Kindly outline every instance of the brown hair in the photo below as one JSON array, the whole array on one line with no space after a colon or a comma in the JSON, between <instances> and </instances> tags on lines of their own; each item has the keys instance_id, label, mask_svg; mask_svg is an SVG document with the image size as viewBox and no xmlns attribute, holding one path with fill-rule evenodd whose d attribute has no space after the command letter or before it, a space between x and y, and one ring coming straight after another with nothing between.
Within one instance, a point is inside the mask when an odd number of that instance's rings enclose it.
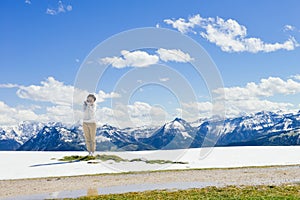
<instances>
[{"instance_id":1,"label":"brown hair","mask_svg":"<svg viewBox=\"0 0 300 200\"><path fill-rule=\"evenodd\" d=\"M93 101L96 101L96 98L94 94L90 94L86 97L88 98L91 97L95 100Z\"/></svg>"}]
</instances>

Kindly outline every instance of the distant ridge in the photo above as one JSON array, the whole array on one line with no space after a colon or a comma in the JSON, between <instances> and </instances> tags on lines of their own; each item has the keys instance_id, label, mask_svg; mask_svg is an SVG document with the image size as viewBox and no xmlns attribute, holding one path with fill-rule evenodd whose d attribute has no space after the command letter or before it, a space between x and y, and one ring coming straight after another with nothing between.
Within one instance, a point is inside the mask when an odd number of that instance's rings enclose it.
<instances>
[{"instance_id":1,"label":"distant ridge","mask_svg":"<svg viewBox=\"0 0 300 200\"><path fill-rule=\"evenodd\" d=\"M143 128L127 128L121 129L107 124L97 128L97 134L96 139L98 151L132 151L143 150L166 149L198 148L204 146L269 146L280 145L284 146L295 145L300 145L300 113L291 113L287 114L280 112L276 113L263 111L258 113L234 118L228 118L223 121L216 118L210 118L202 120L197 120L202 123L195 126L195 123L189 123L183 119L177 118L159 127ZM8 127L0 127L0 150L15 150L38 151L80 151L85 150L85 144L81 124L67 125L58 122L44 123L23 121L16 126ZM205 145L202 143L207 136Z\"/></svg>"}]
</instances>

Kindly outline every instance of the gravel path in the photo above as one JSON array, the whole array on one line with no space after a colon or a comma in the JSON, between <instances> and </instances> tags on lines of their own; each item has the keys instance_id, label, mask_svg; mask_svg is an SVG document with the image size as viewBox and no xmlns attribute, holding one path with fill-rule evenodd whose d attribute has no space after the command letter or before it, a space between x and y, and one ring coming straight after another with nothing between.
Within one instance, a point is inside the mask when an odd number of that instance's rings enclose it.
<instances>
[{"instance_id":1,"label":"gravel path","mask_svg":"<svg viewBox=\"0 0 300 200\"><path fill-rule=\"evenodd\" d=\"M78 190L92 188L98 188L136 184L153 184L179 182L209 182L218 185L277 185L289 183L300 183L300 165L294 166L280 166L256 168L244 168L222 169L191 170L173 171L148 172L124 174L92 175L69 177L47 178L13 180L0 181L0 198L37 194L48 193L59 191L72 190Z\"/></svg>"}]
</instances>

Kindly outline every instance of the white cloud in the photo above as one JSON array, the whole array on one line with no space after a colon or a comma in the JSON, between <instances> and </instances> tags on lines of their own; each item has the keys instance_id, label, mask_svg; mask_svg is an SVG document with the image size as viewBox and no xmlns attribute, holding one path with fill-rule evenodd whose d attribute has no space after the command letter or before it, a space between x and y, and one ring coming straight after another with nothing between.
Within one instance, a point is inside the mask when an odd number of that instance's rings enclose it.
<instances>
[{"instance_id":1,"label":"white cloud","mask_svg":"<svg viewBox=\"0 0 300 200\"><path fill-rule=\"evenodd\" d=\"M98 107L96 113L96 117L97 123L102 124L108 124L119 127L123 128L128 127L135 127L146 126L153 127L160 126L168 120L166 119L167 114L165 110L158 106L151 106L150 104L143 102L134 102L133 104L125 105L118 105L112 108L104 107ZM22 121L31 120L36 120L40 122L61 122L71 124L75 123L78 120L82 119L82 109L75 109L69 105L56 105L45 107L45 112L41 114L34 113L35 108L31 108L11 107L4 103L5 102L0 101L0 126L7 125L15 125ZM167 119L169 120L172 118Z\"/></svg>"},{"instance_id":2,"label":"white cloud","mask_svg":"<svg viewBox=\"0 0 300 200\"><path fill-rule=\"evenodd\" d=\"M186 120L189 121L195 121L199 119L200 118L210 117L212 115L212 111L213 105L211 102L182 102L181 107L182 108L177 108L178 116L180 116Z\"/></svg>"},{"instance_id":3,"label":"white cloud","mask_svg":"<svg viewBox=\"0 0 300 200\"><path fill-rule=\"evenodd\" d=\"M188 103L182 103L182 107L186 110L188 111L195 110L199 110L201 112L211 112L212 110L213 104L210 102L192 102Z\"/></svg>"},{"instance_id":4,"label":"white cloud","mask_svg":"<svg viewBox=\"0 0 300 200\"><path fill-rule=\"evenodd\" d=\"M31 85L27 86L12 84L1 84L0 88L18 88L16 93L19 98L32 100L38 103L41 102L47 102L53 104L53 105L45 107L45 105L42 106L37 104L25 107L26 106L22 106L10 107L3 102L0 101L0 125L10 125L19 123L20 121L31 120L37 120L43 122L55 121L67 123L74 123L74 120L81 119L81 106L86 97L89 93L86 91L78 89L73 86L64 84L63 82L57 81L54 77L49 77L44 81L43 81L38 85ZM98 102L102 102L106 99L113 98L117 98L121 96L115 92L107 93L101 90L95 94ZM38 112L45 110L43 114L38 114L34 111L38 109ZM75 107L72 106L74 102ZM75 95L73 94L75 89Z\"/></svg>"},{"instance_id":5,"label":"white cloud","mask_svg":"<svg viewBox=\"0 0 300 200\"><path fill-rule=\"evenodd\" d=\"M145 102L136 101L131 104L126 105L124 104L120 104L116 105L112 108L102 107L97 110L97 116L99 121L103 124L110 124L114 126L123 127L121 128L130 127L138 127L145 126L154 128L163 124L167 121L173 119L161 106L155 105L151 105Z\"/></svg>"},{"instance_id":6,"label":"white cloud","mask_svg":"<svg viewBox=\"0 0 300 200\"><path fill-rule=\"evenodd\" d=\"M291 25L285 25L284 27L284 31L291 31L295 30L295 27Z\"/></svg>"},{"instance_id":7,"label":"white cloud","mask_svg":"<svg viewBox=\"0 0 300 200\"><path fill-rule=\"evenodd\" d=\"M249 52L253 53L262 52L271 52L283 49L284 50L293 50L299 46L298 42L292 37L281 43L277 42L273 43L267 43L263 41L259 38L253 37L247 37L247 28L244 26L239 24L236 20L232 19L225 20L219 17L213 18L202 18L199 14L191 17L187 19L180 18L176 20L174 19L165 19L164 22L170 25L182 33L191 32L196 33L196 28L199 28L199 34L210 42L215 44L220 47L222 51L229 52Z\"/></svg>"},{"instance_id":8,"label":"white cloud","mask_svg":"<svg viewBox=\"0 0 300 200\"><path fill-rule=\"evenodd\" d=\"M58 1L58 4L56 8L47 8L46 10L46 14L52 15L56 15L61 13L65 13L67 10L68 12L72 11L72 6L70 5L64 5L62 1Z\"/></svg>"},{"instance_id":9,"label":"white cloud","mask_svg":"<svg viewBox=\"0 0 300 200\"><path fill-rule=\"evenodd\" d=\"M280 78L276 77L270 77L262 80L258 83L250 82L244 87L231 87L219 89L212 91L217 94L222 94L223 90L225 93L225 99L219 97L218 101L224 101L226 106L227 116L236 116L242 113L249 113L258 112L263 110L268 111L276 111L281 110L286 111L295 109L295 105L287 102L279 102L267 100L266 98L275 96L280 95L292 95L300 93L300 82L290 79L284 80Z\"/></svg>"},{"instance_id":10,"label":"white cloud","mask_svg":"<svg viewBox=\"0 0 300 200\"><path fill-rule=\"evenodd\" d=\"M47 107L45 109L45 113L39 114L38 114L34 111L41 108L40 106L34 105L27 108L23 106L11 107L4 103L5 102L0 101L0 126L4 126L15 125L21 122L22 121L29 121L33 120L46 123L49 122L61 122L65 123L72 124L75 122L73 117L74 115L79 116L83 115L81 110L75 110L70 106L58 105Z\"/></svg>"},{"instance_id":11,"label":"white cloud","mask_svg":"<svg viewBox=\"0 0 300 200\"><path fill-rule=\"evenodd\" d=\"M167 49L161 48L156 51L156 52L159 56L162 61L166 62L170 61L181 62L189 62L193 60L193 58L187 53L182 52L180 49Z\"/></svg>"},{"instance_id":12,"label":"white cloud","mask_svg":"<svg viewBox=\"0 0 300 200\"><path fill-rule=\"evenodd\" d=\"M27 4L31 4L31 0L25 0L26 5Z\"/></svg>"},{"instance_id":13,"label":"white cloud","mask_svg":"<svg viewBox=\"0 0 300 200\"><path fill-rule=\"evenodd\" d=\"M63 3L62 5L62 1L60 1L58 2L57 13L65 12L65 9Z\"/></svg>"},{"instance_id":14,"label":"white cloud","mask_svg":"<svg viewBox=\"0 0 300 200\"><path fill-rule=\"evenodd\" d=\"M73 7L71 5L67 5L66 8L67 11L72 11Z\"/></svg>"},{"instance_id":15,"label":"white cloud","mask_svg":"<svg viewBox=\"0 0 300 200\"><path fill-rule=\"evenodd\" d=\"M287 102L278 102L265 99L279 95L289 95L300 94L300 78L298 74L288 79L284 80L277 77L271 77L262 79L257 83L251 82L242 87L230 87L222 88L225 92L226 98L215 99L215 104L207 101L201 102L181 102L181 107L176 109L176 113L170 113L170 110L166 111L162 106L152 105L148 103L137 101L131 104L126 105L120 104L115 105L111 108L105 107L98 107L97 112L97 120L102 124L107 123L116 126L124 127L143 126L159 126L175 117L182 117L189 121L194 121L200 118L211 116L213 109L218 112L218 105L224 102L226 110L227 117L233 117L238 116L244 113L255 113L263 110L270 111L276 111L281 110L286 111L298 109L297 105ZM49 102L54 104L46 107L38 105L11 107L0 101L0 125L16 124L24 120L37 120L45 122L50 121L60 121L66 123L74 123L74 120L81 119L81 106L77 107L72 107L72 102L74 87L63 83L54 79L53 76L49 78L37 85L22 86L13 84L4 84L0 85L3 88L17 88L18 97L32 100L38 102ZM99 102L109 98L116 98L121 96L115 93L106 93L100 90L96 95ZM79 91L76 102L80 106L88 93L85 91ZM222 96L222 90L219 89L212 91L216 94ZM169 77L165 77L160 79L167 81ZM44 110L44 114L37 114Z\"/></svg>"},{"instance_id":16,"label":"white cloud","mask_svg":"<svg viewBox=\"0 0 300 200\"><path fill-rule=\"evenodd\" d=\"M295 75L291 76L291 78L296 80L300 81L300 74Z\"/></svg>"},{"instance_id":17,"label":"white cloud","mask_svg":"<svg viewBox=\"0 0 300 200\"><path fill-rule=\"evenodd\" d=\"M212 91L220 97L216 99L214 103L210 102L182 102L181 108L177 108L178 115L182 115L183 118L189 121L194 121L200 118L207 117L211 117L213 109L215 113L223 112L218 105L225 104L226 117L236 117L246 113L247 114L254 113L262 111L278 111L293 112L300 108L295 105L289 102L282 102L272 101L265 98L273 97L279 95L289 95L300 94L300 82L290 79L284 80L280 78L276 77L270 77L262 80L258 83L254 83L252 82L247 84L243 87L232 87L222 88ZM299 74L292 77L297 80L300 80ZM225 93L225 99L221 98L224 91Z\"/></svg>"},{"instance_id":18,"label":"white cloud","mask_svg":"<svg viewBox=\"0 0 300 200\"><path fill-rule=\"evenodd\" d=\"M71 104L70 103L72 99L74 89L73 86L68 86L63 83L56 80L52 77L48 77L45 81L42 81L40 85L20 86L17 92L18 97L25 99L30 99L35 101L39 101L50 102L54 104L65 105Z\"/></svg>"},{"instance_id":19,"label":"white cloud","mask_svg":"<svg viewBox=\"0 0 300 200\"><path fill-rule=\"evenodd\" d=\"M0 125L14 125L24 120L34 120L38 119L38 115L34 113L34 112L30 110L13 108L9 106L2 101L0 101Z\"/></svg>"},{"instance_id":20,"label":"white cloud","mask_svg":"<svg viewBox=\"0 0 300 200\"><path fill-rule=\"evenodd\" d=\"M165 82L170 80L170 78L168 77L164 77L159 79L161 82Z\"/></svg>"},{"instance_id":21,"label":"white cloud","mask_svg":"<svg viewBox=\"0 0 300 200\"><path fill-rule=\"evenodd\" d=\"M129 112L131 117L136 118L146 116L148 113L149 115L150 109L151 111L151 107L148 103L142 102L134 102L134 104L130 105L131 104L127 105L128 111Z\"/></svg>"},{"instance_id":22,"label":"white cloud","mask_svg":"<svg viewBox=\"0 0 300 200\"><path fill-rule=\"evenodd\" d=\"M163 21L167 24L172 25L172 27L176 29L182 33L190 32L197 33L191 30L197 25L201 24L204 19L205 18L200 17L200 15L195 15L186 20L182 18L176 19L178 20L172 19L166 19Z\"/></svg>"},{"instance_id":23,"label":"white cloud","mask_svg":"<svg viewBox=\"0 0 300 200\"><path fill-rule=\"evenodd\" d=\"M44 122L61 122L66 123L73 124L75 119L82 119L82 111L80 110L73 109L72 106L58 105L54 105L56 106L47 107L46 109L46 113L39 116L40 120Z\"/></svg>"},{"instance_id":24,"label":"white cloud","mask_svg":"<svg viewBox=\"0 0 300 200\"><path fill-rule=\"evenodd\" d=\"M46 14L52 15L56 15L57 14L56 10L48 8L46 10Z\"/></svg>"},{"instance_id":25,"label":"white cloud","mask_svg":"<svg viewBox=\"0 0 300 200\"><path fill-rule=\"evenodd\" d=\"M9 84L0 84L0 88L16 88L20 86L16 84L7 83Z\"/></svg>"},{"instance_id":26,"label":"white cloud","mask_svg":"<svg viewBox=\"0 0 300 200\"><path fill-rule=\"evenodd\" d=\"M260 83L258 84L257 84L253 82L248 83L245 87L234 87L218 89L214 91L217 94L221 94L224 90L227 101L228 100L239 100L252 99L260 97L270 97L276 95L276 94L287 95L293 94L300 93L300 82L294 81L296 80L289 79L285 81L280 78L276 77L270 77L266 79L261 79Z\"/></svg>"},{"instance_id":27,"label":"white cloud","mask_svg":"<svg viewBox=\"0 0 300 200\"><path fill-rule=\"evenodd\" d=\"M112 98L116 98L120 97L120 94L113 92L109 93L105 93L105 92L101 90L96 94L94 95L97 97L97 101L100 101L101 102L105 100L106 99Z\"/></svg>"},{"instance_id":28,"label":"white cloud","mask_svg":"<svg viewBox=\"0 0 300 200\"><path fill-rule=\"evenodd\" d=\"M6 84L3 86L13 86L18 87L17 94L20 98L43 102L48 102L52 103L56 105L66 105L70 106L72 103L81 105L83 100L85 99L89 92L81 89L75 88L71 85L66 85L62 82L59 81L52 77L48 77L45 81L43 81L38 85L20 86L12 84ZM102 102L106 99L111 98L116 98L120 96L119 94L113 92L109 93L105 93L105 92L100 90L99 92L95 94L98 102Z\"/></svg>"},{"instance_id":29,"label":"white cloud","mask_svg":"<svg viewBox=\"0 0 300 200\"><path fill-rule=\"evenodd\" d=\"M121 53L122 57L107 57L100 59L101 62L105 64L111 64L112 66L116 68L133 67L146 67L150 65L155 64L159 61L159 57L156 55L151 55L144 51L136 51L130 52L126 50L122 50Z\"/></svg>"},{"instance_id":30,"label":"white cloud","mask_svg":"<svg viewBox=\"0 0 300 200\"><path fill-rule=\"evenodd\" d=\"M233 117L238 116L242 113L254 113L262 111L276 111L274 112L281 110L286 111L291 109L295 106L294 105L290 103L280 102L275 102L263 99L250 99L241 101L235 101L231 100L226 102L226 106L227 116Z\"/></svg>"},{"instance_id":31,"label":"white cloud","mask_svg":"<svg viewBox=\"0 0 300 200\"><path fill-rule=\"evenodd\" d=\"M116 56L112 57L108 57L102 58L101 57L100 62L104 64L110 64L114 67L116 68L135 67L147 67L154 64L158 63L160 59L161 60L165 62L171 61L180 62L189 62L193 60L193 58L187 53L185 53L179 49L165 49L161 48L156 51L157 55L156 54L152 55L144 51L139 50L131 52L126 50L122 50L121 52L121 56L119 57Z\"/></svg>"},{"instance_id":32,"label":"white cloud","mask_svg":"<svg viewBox=\"0 0 300 200\"><path fill-rule=\"evenodd\" d=\"M138 101L131 104L127 105L127 111L129 115L131 122L134 126L156 126L161 125L167 121L167 119L168 113L160 106L154 106L144 102L140 102Z\"/></svg>"}]
</instances>

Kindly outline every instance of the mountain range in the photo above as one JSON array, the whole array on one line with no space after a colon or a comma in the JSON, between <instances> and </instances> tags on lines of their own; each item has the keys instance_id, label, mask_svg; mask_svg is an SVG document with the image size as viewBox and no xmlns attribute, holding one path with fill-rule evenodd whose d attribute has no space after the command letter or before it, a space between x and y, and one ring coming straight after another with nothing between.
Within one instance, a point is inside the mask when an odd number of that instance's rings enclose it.
<instances>
[{"instance_id":1,"label":"mountain range","mask_svg":"<svg viewBox=\"0 0 300 200\"><path fill-rule=\"evenodd\" d=\"M120 128L114 127L107 124L97 128L96 138L97 148L98 151L130 151L145 150L168 149L197 148L211 146L245 146L296 145L300 145L300 111L296 113L270 112L263 111L255 114L251 114L234 118L220 119L216 117L198 120L199 123L189 123L183 119L177 118L159 127ZM57 122L43 123L32 121L25 121L15 126L10 126L0 127L0 150L41 151L80 151L85 150L85 145L82 128L81 124L68 125Z\"/></svg>"}]
</instances>

